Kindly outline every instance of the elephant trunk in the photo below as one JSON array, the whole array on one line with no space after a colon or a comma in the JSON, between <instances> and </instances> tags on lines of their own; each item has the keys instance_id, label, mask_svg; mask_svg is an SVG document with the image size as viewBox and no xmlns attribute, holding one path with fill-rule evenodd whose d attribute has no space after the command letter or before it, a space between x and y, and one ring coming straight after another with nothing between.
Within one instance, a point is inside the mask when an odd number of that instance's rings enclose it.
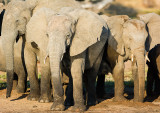
<instances>
[{"instance_id":1,"label":"elephant trunk","mask_svg":"<svg viewBox=\"0 0 160 113\"><path fill-rule=\"evenodd\" d=\"M145 49L141 48L137 50L135 55L136 57L138 69L138 83L139 89L138 87L139 91L139 95L138 100L139 102L143 102L144 97L145 85L145 61L144 50Z\"/></svg>"},{"instance_id":2,"label":"elephant trunk","mask_svg":"<svg viewBox=\"0 0 160 113\"><path fill-rule=\"evenodd\" d=\"M9 32L9 35L8 32L6 36L6 32L3 36L3 32L2 30L2 35L3 47L4 53L5 51L6 64L7 80L7 89L6 98L10 97L13 85L14 69L14 45L16 38L18 34L19 33L13 33Z\"/></svg>"},{"instance_id":3,"label":"elephant trunk","mask_svg":"<svg viewBox=\"0 0 160 113\"><path fill-rule=\"evenodd\" d=\"M52 39L49 39L49 46L48 44L49 54L50 61L51 75L52 85L54 89L54 97L63 97L63 89L61 81L60 72L60 66L61 58L63 54L63 50L62 52L61 47L59 43L54 43L54 39L50 38Z\"/></svg>"}]
</instances>

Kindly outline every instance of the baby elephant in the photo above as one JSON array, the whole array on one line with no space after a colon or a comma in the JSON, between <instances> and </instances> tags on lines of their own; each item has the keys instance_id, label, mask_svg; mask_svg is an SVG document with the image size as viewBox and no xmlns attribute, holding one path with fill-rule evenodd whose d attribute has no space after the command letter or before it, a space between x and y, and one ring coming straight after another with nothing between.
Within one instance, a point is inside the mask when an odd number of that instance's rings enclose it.
<instances>
[{"instance_id":1,"label":"baby elephant","mask_svg":"<svg viewBox=\"0 0 160 113\"><path fill-rule=\"evenodd\" d=\"M14 78L13 85L13 89L16 89L18 93L24 93L26 91L27 87L26 88L27 84L27 76L25 72L23 64L22 55L23 55L21 49L22 51L22 38L20 38L17 43L15 43L14 47L15 47L14 51L15 53L14 58L15 56L14 61L15 62L14 69ZM6 67L5 52L3 50L2 44L2 40L0 36L0 71L4 72L6 71Z\"/></svg>"},{"instance_id":2,"label":"baby elephant","mask_svg":"<svg viewBox=\"0 0 160 113\"><path fill-rule=\"evenodd\" d=\"M160 74L160 44L157 44L156 46L149 51L148 56L148 57L150 61L147 61L148 68L147 77L147 95L148 97L153 96L153 93L158 96L160 93L160 78L159 80ZM153 87L154 86L156 87Z\"/></svg>"}]
</instances>

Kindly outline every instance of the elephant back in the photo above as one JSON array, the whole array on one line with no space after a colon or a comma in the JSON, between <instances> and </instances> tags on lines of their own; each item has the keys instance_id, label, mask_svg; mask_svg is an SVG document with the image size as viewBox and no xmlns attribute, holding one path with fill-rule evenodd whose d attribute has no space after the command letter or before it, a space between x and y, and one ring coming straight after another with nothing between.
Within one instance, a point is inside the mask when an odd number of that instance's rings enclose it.
<instances>
[{"instance_id":1,"label":"elephant back","mask_svg":"<svg viewBox=\"0 0 160 113\"><path fill-rule=\"evenodd\" d=\"M37 7L34 9L34 13L35 12L39 9L43 7L50 8L56 12L57 12L63 7L71 7L80 8L81 6L79 3L74 0L40 0L38 3Z\"/></svg>"}]
</instances>

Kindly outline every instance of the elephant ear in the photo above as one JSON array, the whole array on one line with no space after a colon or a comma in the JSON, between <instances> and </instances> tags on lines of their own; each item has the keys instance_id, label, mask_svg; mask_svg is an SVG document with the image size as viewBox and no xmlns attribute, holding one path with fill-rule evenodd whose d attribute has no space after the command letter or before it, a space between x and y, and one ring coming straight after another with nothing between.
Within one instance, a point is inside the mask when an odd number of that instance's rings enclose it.
<instances>
[{"instance_id":1,"label":"elephant ear","mask_svg":"<svg viewBox=\"0 0 160 113\"><path fill-rule=\"evenodd\" d=\"M124 55L125 53L124 47L125 49L124 43L122 38L123 30L123 24L130 18L126 15L118 15L110 17L107 17L103 15L104 16L101 16L107 23L108 26L110 31L110 35L108 40L108 44L118 53L121 55Z\"/></svg>"},{"instance_id":2,"label":"elephant ear","mask_svg":"<svg viewBox=\"0 0 160 113\"><path fill-rule=\"evenodd\" d=\"M99 41L106 41L108 37L109 36L103 37L101 37L101 35L108 32L108 28L106 22L96 14L92 12L81 9L77 9L71 13L69 14L76 19L78 19L76 26L76 29L75 34L72 40L72 42L70 48L70 56L74 56L79 54L86 50L89 47Z\"/></svg>"},{"instance_id":3,"label":"elephant ear","mask_svg":"<svg viewBox=\"0 0 160 113\"><path fill-rule=\"evenodd\" d=\"M147 47L149 51L151 49L156 45L159 44L160 40L159 35L160 37L160 31L159 33L160 29L160 16L157 14L153 13L152 16L153 17L149 20L148 24L146 24L147 29L148 33L148 35L145 45L146 43L146 49L147 51Z\"/></svg>"}]
</instances>

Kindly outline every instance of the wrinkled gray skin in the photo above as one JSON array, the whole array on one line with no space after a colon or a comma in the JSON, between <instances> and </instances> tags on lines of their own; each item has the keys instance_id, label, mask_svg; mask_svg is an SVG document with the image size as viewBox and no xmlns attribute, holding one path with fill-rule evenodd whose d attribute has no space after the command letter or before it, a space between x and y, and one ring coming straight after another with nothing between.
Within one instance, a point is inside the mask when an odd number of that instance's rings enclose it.
<instances>
[{"instance_id":1,"label":"wrinkled gray skin","mask_svg":"<svg viewBox=\"0 0 160 113\"><path fill-rule=\"evenodd\" d=\"M132 60L132 73L134 80L134 101L137 101L142 102L144 98L145 82L145 43L147 36L147 32L145 29L145 23L139 20L133 19L129 19L129 17L125 16L121 16L103 17L106 21L109 27L111 34L111 39L113 40L109 40L108 45L107 44L105 50L106 54L103 58L107 63L109 68L108 71L110 71L112 74L115 81L115 94L114 101L124 101L126 100L123 95L124 89L124 62L128 60Z\"/></svg>"},{"instance_id":2,"label":"wrinkled gray skin","mask_svg":"<svg viewBox=\"0 0 160 113\"><path fill-rule=\"evenodd\" d=\"M153 59L157 56L156 49L159 47L155 47L156 45L160 43L160 37L159 39L160 33L160 16L158 14L154 13L148 13L146 14L139 15L139 19L145 22L148 33L149 36L147 37L146 46L146 51L150 53L150 56L150 57L152 61L150 62L151 63L147 62L149 69L148 67L147 78L147 95L150 96L151 96L152 92L153 82L155 78L155 85L159 84L159 79L157 77L157 73L155 72L159 72L156 70L160 68L159 63L156 64L158 68L155 67L155 64L156 62L153 61L156 59ZM155 86L156 93L159 93L159 87ZM154 57L151 56L153 53L154 55ZM159 59L159 58L158 56L157 61L158 62ZM153 73L155 73L154 75L153 77ZM154 65L151 65L152 64Z\"/></svg>"},{"instance_id":3,"label":"wrinkled gray skin","mask_svg":"<svg viewBox=\"0 0 160 113\"><path fill-rule=\"evenodd\" d=\"M14 53L13 48L14 48L13 44L14 44L16 39L18 35L22 35L25 34L25 26L30 18L31 16L31 12L30 10L26 10L27 8L25 3L23 2L25 1L18 1L14 2L10 2L7 7L4 16L2 26L2 31L1 35L3 44L4 51L6 56L6 63L7 81L7 93L6 97L9 97L11 92L13 80L14 69L13 71L14 62L12 61L14 61L12 57L14 56ZM11 57L10 55L11 53Z\"/></svg>"},{"instance_id":4,"label":"wrinkled gray skin","mask_svg":"<svg viewBox=\"0 0 160 113\"><path fill-rule=\"evenodd\" d=\"M48 38L46 34L47 24L48 24L47 19L48 18L55 14L53 10L45 8L43 8L34 13L34 14L28 23L26 29L26 35L25 54L25 60L27 69L31 67L32 69L32 71L28 71L28 76L30 77L31 89L33 89L35 93L35 89L37 90L36 93L38 94L33 94L31 91L28 99L30 98L32 100L37 99L35 100L39 99L40 102L47 102L51 101L51 97L50 78L50 72L49 59L46 59L48 42ZM34 81L36 81L33 73L36 71L37 63L37 58L38 58L40 62L41 72L41 88L39 92L39 86L35 85ZM32 62L32 66L28 63L26 62ZM39 98L40 95L40 100Z\"/></svg>"},{"instance_id":5,"label":"wrinkled gray skin","mask_svg":"<svg viewBox=\"0 0 160 113\"><path fill-rule=\"evenodd\" d=\"M53 10L58 11L61 7L68 6L72 6L76 7L80 6L73 0L66 0L68 1L60 0L25 0L27 1L19 0L14 0L7 5L6 12L4 16L4 20L2 26L2 37L3 45L6 56L6 62L7 80L7 92L6 97L10 97L12 88L13 81L14 67L13 69L14 61L14 50L13 52L14 47L13 45L18 35L24 35L26 31L26 26L31 17L34 12L42 7L48 7L52 9ZM36 89L32 89L31 87L31 92L30 97L35 97L35 95L39 94L39 85L37 76L35 75L37 73L35 72L31 74L35 74L33 76L35 76L35 81L30 81L32 86L33 83L36 87ZM29 64L32 65L36 65L34 64ZM29 71L33 71L31 70L26 70ZM33 99L28 98L31 100ZM37 62L32 62L35 63ZM33 100L35 100L34 98Z\"/></svg>"},{"instance_id":6,"label":"wrinkled gray skin","mask_svg":"<svg viewBox=\"0 0 160 113\"><path fill-rule=\"evenodd\" d=\"M147 27L148 33L149 35L146 42L146 50L147 52L155 46L155 45L160 43L160 37L159 39L160 33L160 16L158 14L154 13L149 13L145 14L139 15L140 20L144 21Z\"/></svg>"},{"instance_id":7,"label":"wrinkled gray skin","mask_svg":"<svg viewBox=\"0 0 160 113\"><path fill-rule=\"evenodd\" d=\"M54 102L52 106L51 105L51 110L64 110L64 102L63 91L60 74L60 67L62 59L65 54L69 54L70 59L67 59L67 63L70 60L71 62L71 72L73 80L73 89L74 105L72 108L73 111L77 110L80 111L84 111L86 108L84 104L82 83L83 74L87 76L87 80L88 84L87 86L88 92L88 105L95 104L96 100L95 93L95 85L96 77L100 64L102 57L103 52L103 48L107 39L108 29L105 21L96 14L92 12L81 9L76 9L68 7L62 9L58 14L54 14L49 11L49 9L43 8L33 16L27 26L26 48L30 51L27 53L31 56L36 53L36 55L43 55L40 58L41 66L45 67L49 67L50 64L52 86L54 90ZM39 23L35 22L36 18L44 19ZM37 44L36 48L31 46L33 42ZM49 69L45 69L48 74ZM70 51L66 51L69 47ZM33 59L30 56L29 60ZM38 27L44 25L45 27ZM98 30L92 28L96 28L97 26ZM43 14L46 14L40 18ZM46 29L45 25L48 25ZM48 45L46 46L46 42ZM46 80L45 82L44 84L46 84Z\"/></svg>"},{"instance_id":8,"label":"wrinkled gray skin","mask_svg":"<svg viewBox=\"0 0 160 113\"><path fill-rule=\"evenodd\" d=\"M100 64L102 58L103 50L104 45L106 41L108 32L108 28L104 20L100 18L97 14L81 9L64 8L60 11L66 15L67 15L68 20L71 16L71 21L67 22L64 15L64 17L61 17L57 15L57 19L53 17L53 19L49 22L48 27L47 34L48 32L49 40L48 48L49 54L50 61L51 73L51 78L53 83L54 91L54 100L57 102L54 102L51 108L53 110L61 110L61 109L63 105L63 92L60 78L59 74L60 70L60 65L61 59L66 51L66 48L70 47L70 50L68 54L70 54L71 66L71 73L73 80L73 91L74 105L72 108L73 111L82 111L86 109L84 105L83 94L83 85L82 75L87 76L87 85L88 93L87 97L88 97L87 105L90 105L95 104L96 99L95 94L95 85L96 77ZM58 21L63 23L60 24L56 22L58 22ZM99 40L98 42L96 41Z\"/></svg>"},{"instance_id":9,"label":"wrinkled gray skin","mask_svg":"<svg viewBox=\"0 0 160 113\"><path fill-rule=\"evenodd\" d=\"M26 91L27 87L27 76L25 72L23 62L22 60L23 54L21 54L22 52L22 39L19 39L17 43L14 44L14 49L15 47L14 54L15 52L14 61L15 62L14 69L15 67L14 74L14 78L13 89L16 89L18 93L24 93ZM0 36L0 71L5 72L6 72L6 64L4 51L2 46L3 44L2 45L2 40Z\"/></svg>"}]
</instances>

